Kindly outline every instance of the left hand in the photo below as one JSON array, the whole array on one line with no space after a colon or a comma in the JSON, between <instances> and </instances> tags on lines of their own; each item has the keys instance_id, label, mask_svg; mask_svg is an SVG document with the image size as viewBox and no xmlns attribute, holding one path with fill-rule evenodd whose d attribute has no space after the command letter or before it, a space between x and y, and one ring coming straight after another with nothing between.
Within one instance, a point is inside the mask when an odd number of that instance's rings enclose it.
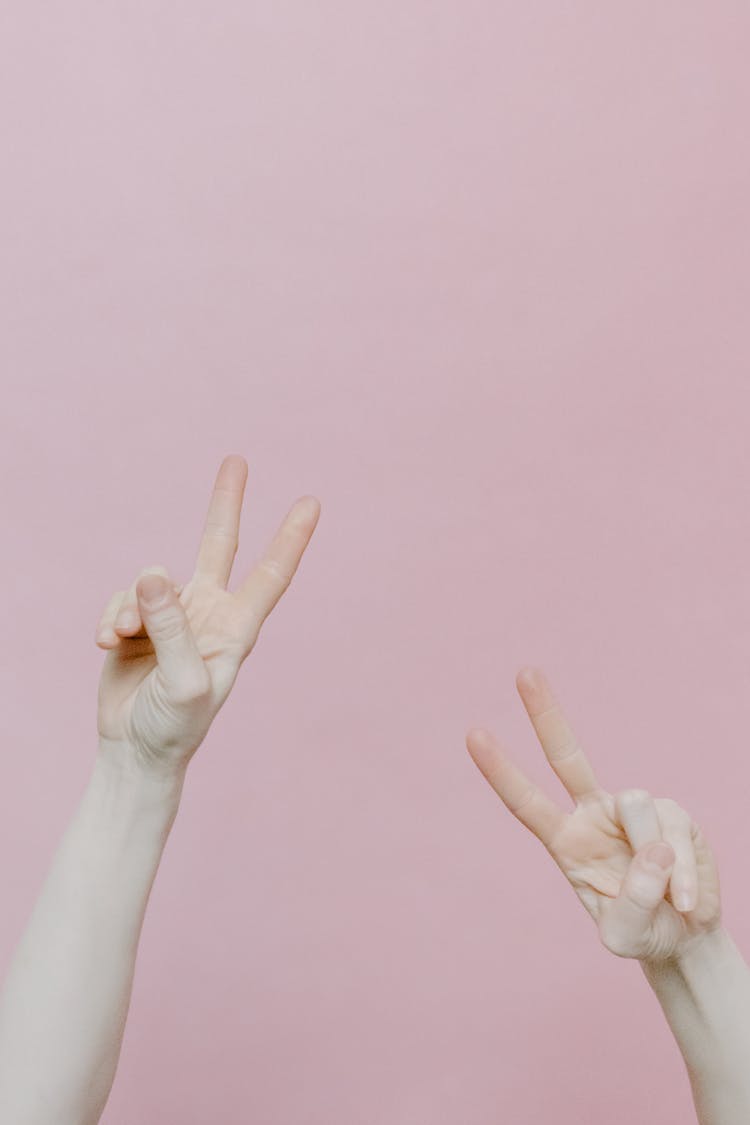
<instances>
[{"instance_id":1,"label":"left hand","mask_svg":"<svg viewBox=\"0 0 750 1125\"><path fill-rule=\"evenodd\" d=\"M614 796L600 787L591 766L565 718L544 675L536 669L524 669L517 678L517 688L548 760L576 806L568 813L551 800L510 761L493 735L478 728L467 733L467 746L474 762L508 808L546 847L597 924L602 942L616 955L653 962L678 957L690 943L720 926L720 897L718 876L713 856L700 829L677 803L667 798L653 798L643 790L626 790Z\"/></svg>"}]
</instances>

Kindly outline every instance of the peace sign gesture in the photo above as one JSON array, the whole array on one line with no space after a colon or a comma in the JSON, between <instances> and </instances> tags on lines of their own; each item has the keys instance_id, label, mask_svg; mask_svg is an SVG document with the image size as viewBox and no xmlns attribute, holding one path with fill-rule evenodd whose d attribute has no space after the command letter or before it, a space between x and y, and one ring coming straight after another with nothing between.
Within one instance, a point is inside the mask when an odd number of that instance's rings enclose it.
<instances>
[{"instance_id":1,"label":"peace sign gesture","mask_svg":"<svg viewBox=\"0 0 750 1125\"><path fill-rule=\"evenodd\" d=\"M226 589L238 545L241 512L248 465L238 454L225 457L216 478L193 576L184 586L175 586L162 566L144 569L128 590L115 593L106 606L97 631L97 644L108 651L99 685L98 726L102 752L133 764L156 776L181 775L229 693L241 665L254 646L263 623L289 585L317 523L321 506L315 497L304 496L293 505L266 552L234 594Z\"/></svg>"},{"instance_id":2,"label":"peace sign gesture","mask_svg":"<svg viewBox=\"0 0 750 1125\"><path fill-rule=\"evenodd\" d=\"M569 725L543 673L531 668L520 671L516 685L548 762L574 802L574 810L567 812L550 799L507 757L497 740L488 732L477 728L467 734L467 746L474 762L511 812L544 844L596 922L604 945L619 956L655 961L675 956L695 937L720 926L719 882L714 859L701 832L686 812L671 799L653 798L644 790L626 790L614 796L599 787L593 769Z\"/></svg>"}]
</instances>

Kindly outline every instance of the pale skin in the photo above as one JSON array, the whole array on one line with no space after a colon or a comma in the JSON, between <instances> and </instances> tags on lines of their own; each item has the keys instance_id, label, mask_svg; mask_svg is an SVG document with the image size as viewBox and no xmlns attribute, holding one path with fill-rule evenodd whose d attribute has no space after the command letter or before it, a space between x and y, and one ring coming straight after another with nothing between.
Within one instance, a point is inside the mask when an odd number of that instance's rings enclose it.
<instances>
[{"instance_id":1,"label":"pale skin","mask_svg":"<svg viewBox=\"0 0 750 1125\"><path fill-rule=\"evenodd\" d=\"M185 768L231 689L240 667L255 645L261 626L290 583L317 522L321 505L315 497L301 497L290 511L266 553L233 594L227 590L239 538L240 517L247 474L245 459L233 456L225 459L217 476L193 576L184 586L171 585L163 567L147 567L129 589L113 594L97 626L96 642L108 652L100 682L98 727L100 740L107 748L121 747L145 767L167 775ZM174 607L172 637L166 627L155 652L156 638L147 634L148 613L144 599L152 588L161 590L166 600L164 611Z\"/></svg>"},{"instance_id":2,"label":"pale skin","mask_svg":"<svg viewBox=\"0 0 750 1125\"><path fill-rule=\"evenodd\" d=\"M212 494L193 576L183 585L173 582L162 567L149 567L108 601L97 630L97 642L106 653L97 699L99 742L90 781L61 841L12 961L0 995L0 1121L15 1125L92 1125L100 1120L114 1078L130 1000L138 944L145 911L162 852L177 813L187 767L234 684L241 665L253 649L263 623L290 584L317 523L320 507L316 497L304 496L293 505L266 552L232 594L227 588L237 547L247 465L243 457L231 454L222 461Z\"/></svg>"},{"instance_id":3,"label":"pale skin","mask_svg":"<svg viewBox=\"0 0 750 1125\"><path fill-rule=\"evenodd\" d=\"M305 496L293 506L266 553L233 594L227 588L237 547L247 464L235 455L225 458L216 479L193 576L185 585L174 583L163 567L149 567L109 600L97 628L97 643L107 653L100 683L98 713L99 742L91 778L59 848L12 961L0 997L0 1121L21 1125L92 1125L100 1120L114 1078L129 1004L140 931L154 877L178 808L187 768L256 642L262 625L292 580L318 520L319 501ZM750 972L721 922L717 867L700 830L676 803L635 789L612 795L602 789L542 674L529 668L518 676L519 691L548 759L575 804L571 813L560 808L526 778L489 732L473 730L466 741L474 760L507 806L544 844L596 922L603 943L620 956L638 958L662 1006L685 1059L701 1125L732 1125L750 1118Z\"/></svg>"},{"instance_id":4,"label":"pale skin","mask_svg":"<svg viewBox=\"0 0 750 1125\"><path fill-rule=\"evenodd\" d=\"M567 811L540 790L511 759L493 734L477 727L467 734L467 747L478 768L512 814L539 839L563 873L596 924L602 944L619 956L638 959L665 1013L686 1062L700 1125L733 1125L750 1118L750 970L721 923L719 878L714 858L700 829L679 805L669 798L653 798L647 791L631 789L612 794L602 788L542 671L526 667L517 676L517 688L545 756L574 805Z\"/></svg>"}]
</instances>

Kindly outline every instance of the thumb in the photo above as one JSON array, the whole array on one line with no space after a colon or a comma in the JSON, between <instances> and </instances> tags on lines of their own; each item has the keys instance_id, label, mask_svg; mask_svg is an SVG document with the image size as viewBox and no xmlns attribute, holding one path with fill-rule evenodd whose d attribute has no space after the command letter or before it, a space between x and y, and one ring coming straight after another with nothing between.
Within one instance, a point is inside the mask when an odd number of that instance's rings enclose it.
<instances>
[{"instance_id":1,"label":"thumb","mask_svg":"<svg viewBox=\"0 0 750 1125\"><path fill-rule=\"evenodd\" d=\"M161 676L173 702L188 701L205 693L210 685L209 675L198 649L183 607L169 578L155 573L141 575L136 585L136 594L143 625L154 648Z\"/></svg>"},{"instance_id":2,"label":"thumb","mask_svg":"<svg viewBox=\"0 0 750 1125\"><path fill-rule=\"evenodd\" d=\"M662 841L650 843L636 853L630 863L617 897L609 902L600 927L601 938L606 947L618 955L636 957L641 956L648 939L653 919L665 896L676 855L670 845Z\"/></svg>"}]
</instances>

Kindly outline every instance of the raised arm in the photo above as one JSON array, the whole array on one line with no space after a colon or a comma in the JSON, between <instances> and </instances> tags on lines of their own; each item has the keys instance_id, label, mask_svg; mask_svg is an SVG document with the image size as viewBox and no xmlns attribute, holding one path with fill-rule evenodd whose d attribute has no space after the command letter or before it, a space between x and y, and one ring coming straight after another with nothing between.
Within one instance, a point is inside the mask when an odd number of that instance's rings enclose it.
<instances>
[{"instance_id":1,"label":"raised arm","mask_svg":"<svg viewBox=\"0 0 750 1125\"><path fill-rule=\"evenodd\" d=\"M601 788L544 675L536 669L524 669L517 678L518 690L548 761L575 805L571 812L560 808L520 771L491 733L476 728L467 734L467 747L479 769L510 811L543 843L596 923L602 943L618 956L638 959L659 1000L683 1056L688 1071L699 1121L704 1125L733 1125L750 1120L750 970L721 922L719 881L713 857L700 829L672 799L652 798L645 790L626 790L614 796Z\"/></svg>"},{"instance_id":2,"label":"raised arm","mask_svg":"<svg viewBox=\"0 0 750 1125\"><path fill-rule=\"evenodd\" d=\"M247 467L241 456L226 457L217 476L193 577L184 587L176 587L161 568L148 568L130 588L113 596L101 620L96 642L107 651L99 691L98 722L99 742L90 779L58 849L11 964L0 997L0 1120L5 1125L92 1125L100 1119L114 1079L130 998L138 943L147 902L162 852L177 812L187 766L232 687L241 664L253 648L263 622L288 586L319 518L319 502L308 496L295 503L266 553L235 594L226 589L236 549Z\"/></svg>"}]
</instances>

